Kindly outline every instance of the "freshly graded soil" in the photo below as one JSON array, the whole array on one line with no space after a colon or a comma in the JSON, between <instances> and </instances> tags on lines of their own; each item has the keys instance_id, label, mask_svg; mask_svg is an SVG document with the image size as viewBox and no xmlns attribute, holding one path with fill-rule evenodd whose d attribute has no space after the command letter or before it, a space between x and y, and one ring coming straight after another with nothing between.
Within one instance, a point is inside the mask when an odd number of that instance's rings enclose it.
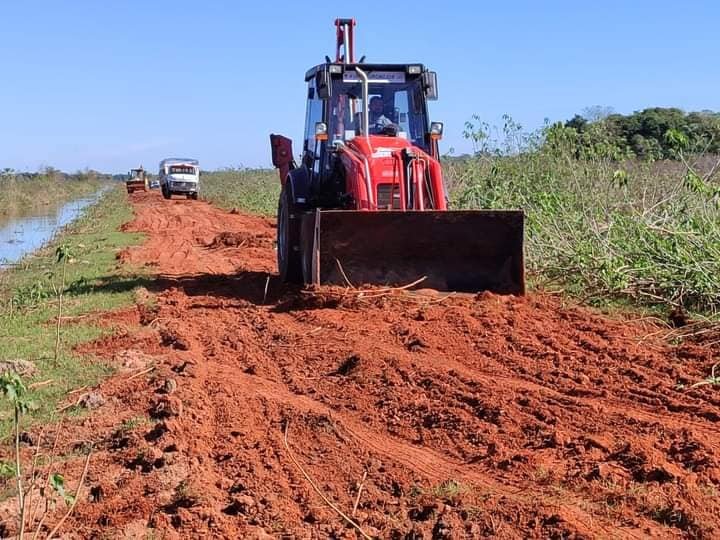
<instances>
[{"instance_id":1,"label":"freshly graded soil","mask_svg":"<svg viewBox=\"0 0 720 540\"><path fill-rule=\"evenodd\" d=\"M82 349L118 367L118 373L97 388L106 401L83 417L64 420L59 439L68 484L74 489L84 462L79 448L91 441L94 447L85 490L65 528L73 538L364 538L418 539L469 538L717 538L720 534L720 393L715 385L690 386L708 376L720 350L701 343L668 344L652 321L615 320L555 296L534 294L524 297L324 288L309 291L280 285L275 274L274 229L271 219L223 211L203 202L163 199L155 192L132 194L136 217L124 229L147 234L144 244L121 253L120 265L149 265L154 278L148 290L156 298L151 317L145 305L98 316L113 334ZM356 522L362 533L322 499ZM12 533L11 514L0 515ZM47 428L48 446L58 428Z\"/></svg>"}]
</instances>

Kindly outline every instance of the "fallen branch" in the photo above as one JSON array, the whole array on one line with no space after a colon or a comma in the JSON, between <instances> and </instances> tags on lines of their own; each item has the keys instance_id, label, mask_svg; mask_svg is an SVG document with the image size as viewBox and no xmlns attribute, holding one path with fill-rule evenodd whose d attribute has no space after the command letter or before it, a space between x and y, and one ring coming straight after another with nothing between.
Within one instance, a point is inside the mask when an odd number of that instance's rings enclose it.
<instances>
[{"instance_id":1,"label":"fallen branch","mask_svg":"<svg viewBox=\"0 0 720 540\"><path fill-rule=\"evenodd\" d=\"M149 327L154 328L156 327L154 326L162 321L165 321L170 320L166 317L157 317L149 322L148 325Z\"/></svg>"},{"instance_id":2,"label":"fallen branch","mask_svg":"<svg viewBox=\"0 0 720 540\"><path fill-rule=\"evenodd\" d=\"M52 467L56 454L57 447L62 425L64 419L62 416L57 426L54 440L50 456L50 460L47 466L48 472L43 483L42 484L39 489L39 494L42 494L46 488L49 482ZM36 512L40 505L40 501L38 498L38 502L30 508L29 522L30 524L34 523ZM38 527L39 529L44 519L44 514ZM36 534L32 537L35 538ZM46 505L47 507L47 500Z\"/></svg>"},{"instance_id":3,"label":"fallen branch","mask_svg":"<svg viewBox=\"0 0 720 540\"><path fill-rule=\"evenodd\" d=\"M28 389L36 389L53 383L54 381L53 379L50 379L40 382L33 383L29 385L28 384Z\"/></svg>"},{"instance_id":4,"label":"fallen branch","mask_svg":"<svg viewBox=\"0 0 720 540\"><path fill-rule=\"evenodd\" d=\"M716 375L716 370L720 365L720 361L712 366L711 371L711 375L707 377L703 380L693 384L688 388L692 389L700 386L707 385L720 385L720 377Z\"/></svg>"},{"instance_id":5,"label":"fallen branch","mask_svg":"<svg viewBox=\"0 0 720 540\"><path fill-rule=\"evenodd\" d=\"M266 302L268 290L270 280L270 276L269 273L266 279L262 304L264 305Z\"/></svg>"},{"instance_id":6,"label":"fallen branch","mask_svg":"<svg viewBox=\"0 0 720 540\"><path fill-rule=\"evenodd\" d=\"M134 374L126 379L128 381L148 373L154 370L156 366L151 366L151 367Z\"/></svg>"},{"instance_id":7,"label":"fallen branch","mask_svg":"<svg viewBox=\"0 0 720 540\"><path fill-rule=\"evenodd\" d=\"M44 434L44 427L40 432L33 457L31 471L29 479L29 485L26 492L20 517L21 523L19 537L22 539L24 532L27 513L32 507L32 497L34 485L36 469L42 441ZM31 521L28 525L32 525Z\"/></svg>"},{"instance_id":8,"label":"fallen branch","mask_svg":"<svg viewBox=\"0 0 720 540\"><path fill-rule=\"evenodd\" d=\"M81 402L82 396L76 401L76 402L68 404L60 408L55 410L56 413L61 413L73 407L79 406L80 402Z\"/></svg>"},{"instance_id":9,"label":"fallen branch","mask_svg":"<svg viewBox=\"0 0 720 540\"><path fill-rule=\"evenodd\" d=\"M406 290L411 288L426 280L427 276L422 277L405 285L394 287L372 288L359 289L349 284L350 291L346 289L339 293L335 293L336 296L345 297L355 297L365 299L386 296L391 293ZM320 292L317 290L302 290L300 293L308 295L316 295ZM327 291L331 294L334 294L333 291Z\"/></svg>"},{"instance_id":10,"label":"fallen branch","mask_svg":"<svg viewBox=\"0 0 720 540\"><path fill-rule=\"evenodd\" d=\"M434 299L428 302L428 304L435 304L443 302L448 299L452 297L456 296L456 292L450 292L450 293L438 299Z\"/></svg>"},{"instance_id":11,"label":"fallen branch","mask_svg":"<svg viewBox=\"0 0 720 540\"><path fill-rule=\"evenodd\" d=\"M86 385L80 388L67 392L67 395L71 395L76 393L81 392L87 389L89 387Z\"/></svg>"},{"instance_id":12,"label":"fallen branch","mask_svg":"<svg viewBox=\"0 0 720 540\"><path fill-rule=\"evenodd\" d=\"M15 406L14 418L15 438L16 475L18 495L18 508L20 523L20 536L22 537L24 530L24 520L25 498L25 494L23 490L21 462L20 445L20 429L19 425L20 421L20 413L17 403Z\"/></svg>"},{"instance_id":13,"label":"fallen branch","mask_svg":"<svg viewBox=\"0 0 720 540\"><path fill-rule=\"evenodd\" d=\"M365 471L363 475L363 477L360 483L359 484L358 490L355 501L353 506L352 515L354 517L357 510L357 509L364 484L365 481L367 476L367 471Z\"/></svg>"},{"instance_id":14,"label":"fallen branch","mask_svg":"<svg viewBox=\"0 0 720 540\"><path fill-rule=\"evenodd\" d=\"M289 421L287 421L285 426L284 437L284 445L290 458L312 487L317 494L321 497L323 501L339 515L359 532L362 536L368 540L373 540L353 519L349 517L338 508L324 495L298 461L295 457L290 449L288 442L288 437Z\"/></svg>"},{"instance_id":15,"label":"fallen branch","mask_svg":"<svg viewBox=\"0 0 720 540\"><path fill-rule=\"evenodd\" d=\"M92 453L92 447L91 447L86 458L84 468L72 503L68 510L61 520L57 524L48 535L47 539L50 540L60 528L73 511L78 500L85 480L89 465L90 460Z\"/></svg>"},{"instance_id":16,"label":"fallen branch","mask_svg":"<svg viewBox=\"0 0 720 540\"><path fill-rule=\"evenodd\" d=\"M381 288L375 289L368 289L356 291L360 294L366 293L391 293L397 291L405 290L411 288L416 285L426 280L428 276L424 276L408 284L402 286ZM371 296L365 296L366 298Z\"/></svg>"},{"instance_id":17,"label":"fallen branch","mask_svg":"<svg viewBox=\"0 0 720 540\"><path fill-rule=\"evenodd\" d=\"M339 260L336 257L336 262L339 270L348 287L352 289L356 289L355 288L348 278L344 271L344 270Z\"/></svg>"}]
</instances>

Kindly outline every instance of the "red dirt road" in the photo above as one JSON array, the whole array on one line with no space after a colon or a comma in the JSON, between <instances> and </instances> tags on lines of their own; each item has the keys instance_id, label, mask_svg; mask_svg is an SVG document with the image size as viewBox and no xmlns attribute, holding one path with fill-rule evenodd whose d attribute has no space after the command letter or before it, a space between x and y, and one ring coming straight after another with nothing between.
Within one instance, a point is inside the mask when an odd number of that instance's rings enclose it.
<instances>
[{"instance_id":1,"label":"red dirt road","mask_svg":"<svg viewBox=\"0 0 720 540\"><path fill-rule=\"evenodd\" d=\"M149 265L156 279L127 283L144 285L156 300L150 303L141 291L136 308L102 316L115 334L86 348L117 366L121 372L98 388L108 401L83 419L66 422L60 444L67 451L87 440L95 442L86 495L65 527L81 538L364 538L423 539L496 537L501 538L715 538L720 536L720 398L716 387L679 388L707 377L719 351L693 344L671 346L650 335L658 329L635 322L614 321L547 296L503 297L485 294L473 298L379 293L362 297L335 289L311 292L281 287L274 278L273 223L263 218L229 213L197 201L166 201L153 193L132 195L137 216L126 228L147 233L146 243L121 255L129 274L136 265ZM309 480L325 498L360 526L361 534L322 499ZM79 476L81 458L69 462L68 479ZM152 372L129 379L154 364Z\"/></svg>"}]
</instances>

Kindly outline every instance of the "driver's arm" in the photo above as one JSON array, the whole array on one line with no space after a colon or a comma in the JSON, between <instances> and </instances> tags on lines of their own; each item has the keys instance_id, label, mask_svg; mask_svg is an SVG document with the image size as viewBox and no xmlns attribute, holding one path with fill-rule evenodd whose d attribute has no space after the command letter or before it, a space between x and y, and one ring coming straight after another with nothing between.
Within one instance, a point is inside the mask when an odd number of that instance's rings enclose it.
<instances>
[{"instance_id":1,"label":"driver's arm","mask_svg":"<svg viewBox=\"0 0 720 540\"><path fill-rule=\"evenodd\" d=\"M384 115L380 115L373 123L375 126L384 127L393 123L391 120Z\"/></svg>"}]
</instances>

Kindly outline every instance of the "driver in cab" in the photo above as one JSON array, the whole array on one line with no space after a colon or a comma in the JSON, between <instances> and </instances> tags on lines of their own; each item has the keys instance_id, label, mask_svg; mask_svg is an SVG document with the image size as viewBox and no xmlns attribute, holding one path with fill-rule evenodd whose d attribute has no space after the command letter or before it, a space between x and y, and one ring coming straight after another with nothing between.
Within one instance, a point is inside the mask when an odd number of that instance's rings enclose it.
<instances>
[{"instance_id":1,"label":"driver in cab","mask_svg":"<svg viewBox=\"0 0 720 540\"><path fill-rule=\"evenodd\" d=\"M380 134L384 132L386 127L393 125L393 121L384 115L384 106L382 98L374 95L369 102L369 128L370 134Z\"/></svg>"}]
</instances>

